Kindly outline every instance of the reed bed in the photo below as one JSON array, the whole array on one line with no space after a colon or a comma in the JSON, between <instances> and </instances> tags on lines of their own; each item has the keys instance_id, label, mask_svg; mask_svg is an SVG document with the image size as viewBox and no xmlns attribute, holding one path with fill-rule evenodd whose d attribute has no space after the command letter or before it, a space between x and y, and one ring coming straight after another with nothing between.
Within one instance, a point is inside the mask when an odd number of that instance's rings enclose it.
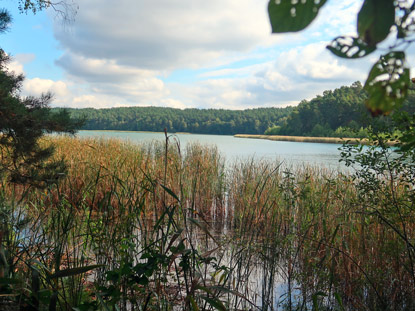
<instances>
[{"instance_id":1,"label":"reed bed","mask_svg":"<svg viewBox=\"0 0 415 311\"><path fill-rule=\"evenodd\" d=\"M143 145L136 145L116 140L77 139L66 137L50 137L44 143L52 142L56 147L55 157L66 159L68 172L60 182L40 190L8 184L4 178L0 186L1 228L6 263L0 263L1 280L8 275L9 284L0 283L0 292L23 307L35 310L163 310L181 309L194 310L289 310L334 309L357 310L411 310L415 305L414 238L415 230L413 180L410 176L378 175L369 184L366 179L313 167L284 167L278 163L246 161L226 167L223 159L215 148L193 145L181 150L176 142L166 137L166 142Z\"/></svg>"},{"instance_id":2,"label":"reed bed","mask_svg":"<svg viewBox=\"0 0 415 311\"><path fill-rule=\"evenodd\" d=\"M367 183L361 184L352 176L321 170L306 168L299 170L287 170L278 165L242 163L232 170L230 205L234 207L233 214L233 224L235 231L240 233L245 245L252 244L261 255L262 265L277 266L275 273L280 274L287 285L283 306L290 310L318 308L345 308L353 310L409 310L414 307L413 240L415 227L413 187L412 180L408 182L395 180L395 184L391 185L389 176L380 176L369 190ZM269 274L268 284L264 281L261 285L275 288L275 277L269 269L262 274ZM272 309L275 305L270 304L267 308ZM267 295L262 300L267 301Z\"/></svg>"},{"instance_id":3,"label":"reed bed","mask_svg":"<svg viewBox=\"0 0 415 311\"><path fill-rule=\"evenodd\" d=\"M320 143L343 144L356 144L367 145L371 143L368 139L362 138L364 139L358 138L351 138L343 137L345 138L331 137L319 137L297 136L275 135L263 135L241 134L236 134L235 137L238 138L266 139L268 140L279 141L301 142ZM397 145L397 141L392 140L385 143L388 145L391 146Z\"/></svg>"}]
</instances>

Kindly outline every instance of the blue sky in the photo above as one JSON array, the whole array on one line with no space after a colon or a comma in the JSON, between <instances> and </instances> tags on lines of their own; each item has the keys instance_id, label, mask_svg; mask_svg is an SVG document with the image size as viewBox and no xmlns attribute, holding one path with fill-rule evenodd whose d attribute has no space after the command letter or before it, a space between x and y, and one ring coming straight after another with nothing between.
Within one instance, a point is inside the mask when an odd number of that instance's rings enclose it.
<instances>
[{"instance_id":1,"label":"blue sky","mask_svg":"<svg viewBox=\"0 0 415 311\"><path fill-rule=\"evenodd\" d=\"M316 20L303 32L272 36L266 10L267 0L116 0L74 0L73 7L78 9L73 21L65 23L52 9L36 14L19 14L15 1L4 0L0 3L13 15L13 23L8 33L2 35L2 48L14 58L8 68L26 76L22 91L24 95L37 95L49 91L55 94L52 106L103 108L121 106L165 106L179 108L209 108L242 109L260 107L280 107L297 104L304 99L310 99L326 90L350 84L357 80L364 81L370 67L376 60L376 55L359 60L348 61L333 57L325 47L335 36L355 33L356 15L361 5L361 0L332 0L324 7Z\"/></svg>"}]
</instances>

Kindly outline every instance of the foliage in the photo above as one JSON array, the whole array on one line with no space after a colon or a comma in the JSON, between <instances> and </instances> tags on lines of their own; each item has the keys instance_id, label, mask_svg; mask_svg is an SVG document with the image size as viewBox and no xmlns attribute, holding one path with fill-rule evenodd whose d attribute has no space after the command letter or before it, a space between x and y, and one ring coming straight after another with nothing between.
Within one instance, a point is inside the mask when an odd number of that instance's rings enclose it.
<instances>
[{"instance_id":1,"label":"foliage","mask_svg":"<svg viewBox=\"0 0 415 311\"><path fill-rule=\"evenodd\" d=\"M365 0L358 14L356 26L358 37L342 36L335 38L327 48L336 56L349 59L364 57L378 50L380 43L384 42L386 38L390 38L385 54L380 56L379 61L372 67L364 87L368 94L366 105L373 115L386 115L400 107L407 96L407 92L410 84L409 69L406 61L405 48L413 42L413 36L415 28L415 20L413 14L415 10L415 2L407 0L398 1L384 0ZM311 23L318 14L319 9L328 1L306 0L302 1L280 0L270 0L268 10L273 32L280 33L301 30Z\"/></svg>"},{"instance_id":2,"label":"foliage","mask_svg":"<svg viewBox=\"0 0 415 311\"><path fill-rule=\"evenodd\" d=\"M299 105L295 107L292 113L282 120L280 125L269 128L266 132L267 135L288 135L301 136L332 137L361 138L367 137L369 128L381 129L384 131L395 131L402 127L399 122L393 122L394 117L386 116L381 116L376 119L371 118L365 108L365 102L367 99L367 94L364 90L359 82L355 82L349 87L342 87L333 91L325 91L322 96L318 96L309 101L302 101ZM409 89L408 96L401 108L396 111L396 114L412 113L415 107L414 94L414 89Z\"/></svg>"},{"instance_id":3,"label":"foliage","mask_svg":"<svg viewBox=\"0 0 415 311\"><path fill-rule=\"evenodd\" d=\"M248 109L240 111L208 109L204 110L194 109L178 109L154 107L137 107L102 109L68 109L73 117L84 117L87 121L83 128L90 130L122 130L145 131L161 131L165 128L172 132L185 132L207 134L223 134L227 135L240 134L261 134L265 132L269 135L333 136L338 137L347 132L352 137L363 137L364 130L360 131L361 127L366 128L371 124L363 106L367 96L359 82L355 82L351 87L342 87L333 91L325 91L322 96L318 96L310 101L302 101L297 107ZM415 102L412 89L410 90L408 99L404 102L404 111L410 111ZM337 131L339 127L343 128Z\"/></svg>"},{"instance_id":4,"label":"foliage","mask_svg":"<svg viewBox=\"0 0 415 311\"><path fill-rule=\"evenodd\" d=\"M17 75L7 70L7 63L10 57L0 48L0 152L1 156L0 163L0 175L6 175L12 182L28 184L41 185L45 182L54 182L64 171L63 161L45 162L53 153L53 146L40 147L38 141L45 133L58 132L74 133L80 123L70 118L69 114L64 110L53 114L48 106L52 97L49 93L44 95L39 98L31 97L22 98L19 94L20 88L24 78L22 75ZM8 12L4 11L0 16L3 30L11 20Z\"/></svg>"},{"instance_id":5,"label":"foliage","mask_svg":"<svg viewBox=\"0 0 415 311\"><path fill-rule=\"evenodd\" d=\"M278 130L278 135L311 136L337 136L339 127L347 129L351 132L355 129L368 126L364 119L364 101L367 94L363 91L360 83L356 82L351 87L342 87L333 91L325 91L322 96L318 96L309 101L303 100L284 121ZM354 133L350 138L355 136ZM276 129L273 129L274 134Z\"/></svg>"},{"instance_id":6,"label":"foliage","mask_svg":"<svg viewBox=\"0 0 415 311\"><path fill-rule=\"evenodd\" d=\"M121 130L144 131L161 131L165 128L172 132L185 132L207 134L253 134L284 135L330 137L352 137L362 138L367 136L367 128L375 126L390 124L390 117L380 117L375 122L366 111L364 102L367 98L367 94L359 82L355 82L349 87L342 87L333 91L329 90L309 101L303 100L297 107L248 109L243 111L207 109L203 110L195 109L178 109L155 107L133 107L102 109L68 109L72 117L78 118L83 117L87 120L83 128L90 130ZM412 113L415 109L415 93L411 88L400 110ZM62 111L56 108L52 111Z\"/></svg>"},{"instance_id":7,"label":"foliage","mask_svg":"<svg viewBox=\"0 0 415 311\"><path fill-rule=\"evenodd\" d=\"M278 124L294 109L290 107L284 108L263 108L243 110L205 109L185 109L183 110L170 108L152 107L127 107L125 108L97 109L88 108L86 109L69 109L70 115L76 118L84 116L87 121L83 129L94 130L115 130L148 131L161 132L166 128L168 132L185 132L205 134L212 134L231 135L239 133L243 133L262 134L268 127Z\"/></svg>"},{"instance_id":8,"label":"foliage","mask_svg":"<svg viewBox=\"0 0 415 311\"><path fill-rule=\"evenodd\" d=\"M1 87L0 92L0 98L1 102L0 111L0 147L1 153L0 174L6 174L12 182L34 184L40 185L43 181L52 181L57 179L60 173L64 172L64 167L62 161L48 162L44 162L53 154L53 147L49 146L45 147L40 147L38 140L47 132L57 131L60 132L75 133L75 128L80 125L70 118L67 112L63 111L59 113L52 113L48 107L51 97L50 93L38 98L31 97L21 98L18 94L19 88L23 80L23 76L19 76L7 71L5 67L8 58L4 51L0 50L0 83Z\"/></svg>"}]
</instances>

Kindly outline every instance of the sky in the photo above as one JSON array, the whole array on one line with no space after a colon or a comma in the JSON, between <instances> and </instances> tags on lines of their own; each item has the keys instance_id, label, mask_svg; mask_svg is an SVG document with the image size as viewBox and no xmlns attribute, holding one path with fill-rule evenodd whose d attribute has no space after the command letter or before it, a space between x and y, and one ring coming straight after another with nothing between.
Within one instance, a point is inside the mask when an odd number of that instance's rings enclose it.
<instances>
[{"instance_id":1,"label":"sky","mask_svg":"<svg viewBox=\"0 0 415 311\"><path fill-rule=\"evenodd\" d=\"M307 29L298 33L272 34L267 13L267 0L85 0L68 0L70 21L65 21L52 9L32 14L19 13L16 0L1 0L0 5L11 13L13 22L8 32L1 35L0 46L13 57L8 69L26 76L21 94L37 96L50 91L55 95L51 107L102 108L126 106L158 106L178 108L206 108L239 109L296 105L302 100L308 100L328 90L359 81L363 82L378 56L371 55L359 60L345 60L335 57L324 47L337 36L356 34L356 16L362 4L361 0L330 0L321 10L319 15Z\"/></svg>"}]
</instances>

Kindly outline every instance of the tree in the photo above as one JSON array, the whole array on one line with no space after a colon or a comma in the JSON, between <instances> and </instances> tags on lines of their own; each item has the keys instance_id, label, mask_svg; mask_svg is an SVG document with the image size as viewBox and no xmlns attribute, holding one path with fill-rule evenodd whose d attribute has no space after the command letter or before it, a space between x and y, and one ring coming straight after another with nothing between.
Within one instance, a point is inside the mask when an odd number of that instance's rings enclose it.
<instances>
[{"instance_id":1,"label":"tree","mask_svg":"<svg viewBox=\"0 0 415 311\"><path fill-rule=\"evenodd\" d=\"M54 151L53 146L47 146L39 141L45 133L57 132L74 133L76 128L80 126L80 121L71 119L68 112L63 110L57 113L52 113L49 104L52 98L51 94L44 94L40 98L30 97L23 98L19 94L24 77L8 71L6 66L10 57L0 48L0 176L6 176L10 182L40 186L57 180L65 172L65 166L63 160L49 160ZM0 32L6 31L11 21L11 17L7 11L3 10L0 13Z\"/></svg>"},{"instance_id":2,"label":"tree","mask_svg":"<svg viewBox=\"0 0 415 311\"><path fill-rule=\"evenodd\" d=\"M358 15L357 28L358 37L346 36L340 36L334 39L327 47L333 54L341 58L352 59L364 57L376 51L379 44L387 38L394 37L394 41L387 49L387 53L382 55L372 68L365 83L364 88L369 95L366 101L366 105L373 115L387 115L401 106L407 96L410 83L409 69L406 62L405 48L414 41L415 25L415 2L408 0L365 0ZM269 0L268 10L273 33L297 32L303 29L309 25L318 14L319 10L326 4L328 0L303 0L299 1L285 0Z\"/></svg>"},{"instance_id":3,"label":"tree","mask_svg":"<svg viewBox=\"0 0 415 311\"><path fill-rule=\"evenodd\" d=\"M60 0L56 1L46 0L18 0L18 8L21 13L25 13L30 11L34 14L45 9L52 8L58 17L59 16L64 22L72 21L76 14L78 7L72 0Z\"/></svg>"}]
</instances>

